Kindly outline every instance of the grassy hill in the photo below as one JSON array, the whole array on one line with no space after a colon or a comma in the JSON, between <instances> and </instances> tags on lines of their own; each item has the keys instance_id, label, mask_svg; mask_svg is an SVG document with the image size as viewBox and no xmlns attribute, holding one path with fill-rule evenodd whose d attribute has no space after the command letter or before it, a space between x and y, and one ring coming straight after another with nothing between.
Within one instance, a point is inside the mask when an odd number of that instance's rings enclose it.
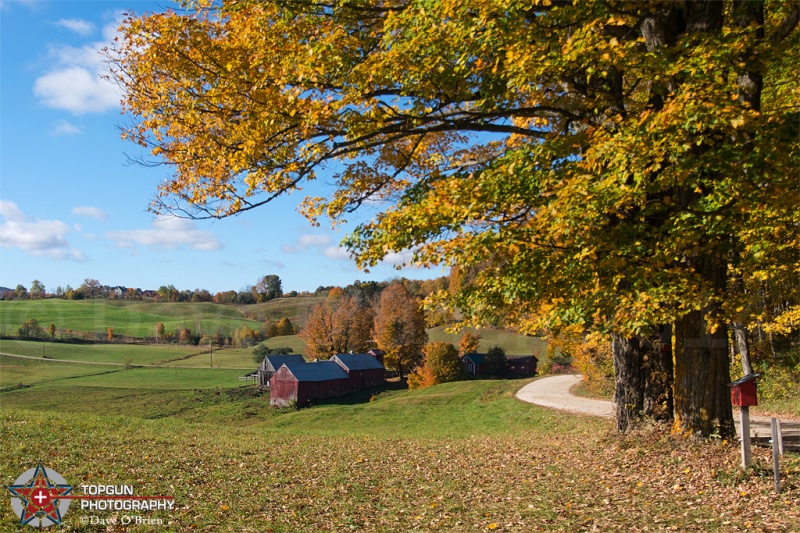
<instances>
[{"instance_id":1,"label":"grassy hill","mask_svg":"<svg viewBox=\"0 0 800 533\"><path fill-rule=\"evenodd\" d=\"M430 342L448 342L454 344L457 348L464 331L476 332L481 335L479 350L484 352L493 346L500 346L504 348L508 356L521 355L535 355L540 359L546 356L547 344L542 338L525 336L507 332L502 330L486 328L477 330L473 329L464 330L458 334L452 334L445 332L443 327L429 328L428 333Z\"/></svg>"},{"instance_id":2,"label":"grassy hill","mask_svg":"<svg viewBox=\"0 0 800 533\"><path fill-rule=\"evenodd\" d=\"M1 393L0 422L3 428L0 467L6 484L42 459L74 485L87 482L133 486L136 494L174 495L176 509L142 514L164 522L158 527L141 529L172 532L201 530L230 532L365 531L667 531L791 530L800 520L800 460L791 454L784 457L784 492L774 495L767 449L754 449L756 468L743 474L738 469L738 446L724 443L689 444L661 430L622 438L611 434L612 421L570 415L518 402L512 394L524 381L474 381L441 385L420 391L387 390L362 403L341 399L299 411L270 409L265 396L253 395L253 389L140 389L100 383L102 375ZM98 531L80 520L92 514L107 517L111 513L81 511L73 504L63 523L72 532ZM19 519L6 504L0 510L0 531L17 531Z\"/></svg>"},{"instance_id":3,"label":"grassy hill","mask_svg":"<svg viewBox=\"0 0 800 533\"><path fill-rule=\"evenodd\" d=\"M523 403L513 393L530 380L481 380L450 383L412 392L390 382L379 389L319 402L302 410L271 408L268 395L239 381L241 361L253 366L250 350L219 350L214 353L214 368L205 367L211 356L200 348L171 345L83 345L0 340L0 351L28 354L30 359L0 356L0 468L6 485L41 460L76 486L87 482L133 486L136 494L174 495L175 510L140 514L163 522L141 531L304 532L353 530L372 532L417 531L623 531L666 530L728 532L735 523L739 530L789 531L800 518L800 458L788 453L782 460L783 494L774 495L769 450L755 448L755 468L741 473L737 443L688 443L663 428L626 436L613 435L613 421L572 415ZM511 354L536 347L536 339L481 332L488 344L504 343ZM82 511L73 504L63 523L68 530L85 533L99 530L81 521L92 515L108 518L112 513ZM21 531L9 504L0 509L0 531ZM294 336L268 340L278 346L298 341ZM51 359L40 358L42 346Z\"/></svg>"},{"instance_id":4,"label":"grassy hill","mask_svg":"<svg viewBox=\"0 0 800 533\"><path fill-rule=\"evenodd\" d=\"M29 319L36 319L44 329L53 324L59 329L68 329L103 334L112 326L116 335L127 335L140 338L154 335L154 324L163 322L167 331L173 331L180 326L202 334L228 333L245 325L253 329L260 328L265 320L277 320L286 316L295 324L302 325L307 309L322 299L317 297L283 298L260 304L241 306L206 303L181 303L111 300L102 299L70 301L61 299L0 301L0 332L15 334L18 328Z\"/></svg>"}]
</instances>

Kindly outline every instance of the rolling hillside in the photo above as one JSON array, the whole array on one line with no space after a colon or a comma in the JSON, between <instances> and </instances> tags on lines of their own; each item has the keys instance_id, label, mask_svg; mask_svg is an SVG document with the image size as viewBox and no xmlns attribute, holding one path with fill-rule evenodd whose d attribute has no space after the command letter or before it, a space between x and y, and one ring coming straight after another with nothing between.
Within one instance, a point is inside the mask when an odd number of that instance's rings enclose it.
<instances>
[{"instance_id":1,"label":"rolling hillside","mask_svg":"<svg viewBox=\"0 0 800 533\"><path fill-rule=\"evenodd\" d=\"M110 300L103 299L70 301L61 299L0 301L0 333L13 335L21 325L30 319L36 319L44 329L53 324L60 330L68 329L81 332L104 333L110 328L114 328L114 334L143 338L153 336L155 323L163 323L168 332L182 327L201 334L229 333L244 326L254 329L259 329L266 320L277 320L286 316L295 324L302 324L308 308L324 298L318 297L301 298L283 298L260 304L241 306L210 303L180 303Z\"/></svg>"}]
</instances>

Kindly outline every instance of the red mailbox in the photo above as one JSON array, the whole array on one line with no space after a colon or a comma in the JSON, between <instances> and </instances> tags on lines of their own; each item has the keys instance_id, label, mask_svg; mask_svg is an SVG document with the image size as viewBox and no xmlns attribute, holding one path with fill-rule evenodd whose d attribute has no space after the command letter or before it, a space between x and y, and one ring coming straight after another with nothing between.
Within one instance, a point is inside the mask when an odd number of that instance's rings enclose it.
<instances>
[{"instance_id":1,"label":"red mailbox","mask_svg":"<svg viewBox=\"0 0 800 533\"><path fill-rule=\"evenodd\" d=\"M728 384L731 388L731 400L733 406L745 407L757 405L757 397L756 380L761 374L750 374Z\"/></svg>"}]
</instances>

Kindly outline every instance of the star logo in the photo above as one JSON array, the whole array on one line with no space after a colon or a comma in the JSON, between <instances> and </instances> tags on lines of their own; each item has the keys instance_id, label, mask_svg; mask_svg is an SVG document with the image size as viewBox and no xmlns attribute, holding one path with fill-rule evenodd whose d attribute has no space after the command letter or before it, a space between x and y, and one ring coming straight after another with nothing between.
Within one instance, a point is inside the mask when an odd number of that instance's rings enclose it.
<instances>
[{"instance_id":1,"label":"star logo","mask_svg":"<svg viewBox=\"0 0 800 533\"><path fill-rule=\"evenodd\" d=\"M11 503L15 512L20 518L20 525L30 525L34 527L47 527L51 525L60 525L70 503L70 499L65 497L72 489L60 474L40 464L18 477L14 484L8 487L12 495Z\"/></svg>"}]
</instances>

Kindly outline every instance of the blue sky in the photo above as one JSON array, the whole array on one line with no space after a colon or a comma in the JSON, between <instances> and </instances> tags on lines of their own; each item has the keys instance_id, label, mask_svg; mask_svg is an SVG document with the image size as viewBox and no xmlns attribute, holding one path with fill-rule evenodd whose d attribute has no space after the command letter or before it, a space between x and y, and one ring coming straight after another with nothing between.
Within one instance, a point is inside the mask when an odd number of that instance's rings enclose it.
<instances>
[{"instance_id":1,"label":"blue sky","mask_svg":"<svg viewBox=\"0 0 800 533\"><path fill-rule=\"evenodd\" d=\"M128 164L126 154L139 155L137 146L119 139L118 124L123 123L117 89L101 79L103 66L98 50L112 42L121 13L131 9L137 13L163 10L170 2L119 1L0 0L0 286L12 287L39 279L50 292L60 285L77 287L87 277L105 284L149 289L173 283L178 289L239 290L267 274L278 274L285 290L312 290L321 285L346 285L357 279L381 281L399 276L422 279L444 275L440 270L394 269L391 263L395 256L369 273L360 272L338 244L345 233L331 231L327 225L313 229L294 209L302 197L299 193L238 217L219 221L157 220L146 210L159 182L166 177L167 168L147 168Z\"/></svg>"}]
</instances>

